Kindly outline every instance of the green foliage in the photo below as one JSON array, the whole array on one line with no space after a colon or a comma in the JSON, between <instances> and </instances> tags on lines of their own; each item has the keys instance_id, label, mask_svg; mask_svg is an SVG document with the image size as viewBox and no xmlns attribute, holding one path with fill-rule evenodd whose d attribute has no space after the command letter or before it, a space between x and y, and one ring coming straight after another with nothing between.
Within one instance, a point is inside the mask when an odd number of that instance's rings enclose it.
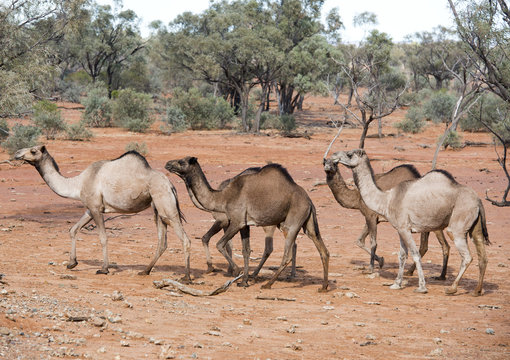
<instances>
[{"instance_id":1,"label":"green foliage","mask_svg":"<svg viewBox=\"0 0 510 360\"><path fill-rule=\"evenodd\" d=\"M87 96L81 101L85 108L82 118L84 125L92 127L112 127L112 106L106 88L100 84L97 84L87 87Z\"/></svg>"},{"instance_id":2,"label":"green foliage","mask_svg":"<svg viewBox=\"0 0 510 360\"><path fill-rule=\"evenodd\" d=\"M400 122L395 124L395 127L400 130L407 133L414 133L412 134L418 133L422 131L425 125L424 116L422 111L420 107L415 106L410 108L407 112L404 120Z\"/></svg>"},{"instance_id":3,"label":"green foliage","mask_svg":"<svg viewBox=\"0 0 510 360\"><path fill-rule=\"evenodd\" d=\"M483 95L479 101L472 106L466 117L461 119L460 124L462 130L474 132L481 131L487 131L486 127L482 123L482 121L487 124L491 124L498 121L503 116L501 115L510 111L510 106L504 101L492 93L488 93Z\"/></svg>"},{"instance_id":4,"label":"green foliage","mask_svg":"<svg viewBox=\"0 0 510 360\"><path fill-rule=\"evenodd\" d=\"M66 130L66 140L77 141L84 141L89 140L94 136L92 132L88 129L86 128L82 122L78 123L69 125Z\"/></svg>"},{"instance_id":5,"label":"green foliage","mask_svg":"<svg viewBox=\"0 0 510 360\"><path fill-rule=\"evenodd\" d=\"M2 140L8 137L9 135L9 127L7 122L6 119L0 118L0 140Z\"/></svg>"},{"instance_id":6,"label":"green foliage","mask_svg":"<svg viewBox=\"0 0 510 360\"><path fill-rule=\"evenodd\" d=\"M58 84L56 91L60 94L62 100L71 102L75 103L79 103L81 99L83 93L86 88L78 83L79 82L60 80Z\"/></svg>"},{"instance_id":7,"label":"green foliage","mask_svg":"<svg viewBox=\"0 0 510 360\"><path fill-rule=\"evenodd\" d=\"M280 116L280 120L282 124L282 131L287 134L292 132L296 127L295 117L291 114L284 114Z\"/></svg>"},{"instance_id":8,"label":"green foliage","mask_svg":"<svg viewBox=\"0 0 510 360\"><path fill-rule=\"evenodd\" d=\"M47 139L51 140L55 139L58 134L66 129L66 125L61 117L61 113L56 104L46 100L38 101L34 106L34 115L33 120L36 126L41 129L42 133L46 136Z\"/></svg>"},{"instance_id":9,"label":"green foliage","mask_svg":"<svg viewBox=\"0 0 510 360\"><path fill-rule=\"evenodd\" d=\"M276 114L271 113L267 112L262 112L260 120L260 128L263 129L275 129L282 130L283 128L281 121L281 117Z\"/></svg>"},{"instance_id":10,"label":"green foliage","mask_svg":"<svg viewBox=\"0 0 510 360\"><path fill-rule=\"evenodd\" d=\"M152 103L150 95L139 93L130 89L125 89L123 90L119 90L113 103L113 116L115 123L131 131L138 132L144 132L150 127L154 120L151 116L151 105Z\"/></svg>"},{"instance_id":11,"label":"green foliage","mask_svg":"<svg viewBox=\"0 0 510 360\"><path fill-rule=\"evenodd\" d=\"M167 107L166 113L166 117L162 119L164 124L160 128L162 132L169 135L173 132L181 132L187 130L189 124L186 120L186 116L180 108L171 105Z\"/></svg>"},{"instance_id":12,"label":"green foliage","mask_svg":"<svg viewBox=\"0 0 510 360\"><path fill-rule=\"evenodd\" d=\"M41 135L41 131L37 127L29 125L25 126L25 125L16 124L12 129L9 137L0 145L12 156L17 150L28 147L35 146L40 135Z\"/></svg>"},{"instance_id":13,"label":"green foliage","mask_svg":"<svg viewBox=\"0 0 510 360\"><path fill-rule=\"evenodd\" d=\"M192 88L188 91L177 89L172 100L172 105L180 109L185 116L186 121L188 122L192 129L211 129L224 128L234 117L234 112L228 102L223 99L210 94L203 96L197 88Z\"/></svg>"},{"instance_id":14,"label":"green foliage","mask_svg":"<svg viewBox=\"0 0 510 360\"><path fill-rule=\"evenodd\" d=\"M423 111L425 116L430 119L436 123L442 122L447 123L449 122L456 104L456 100L455 96L445 91L438 91L433 94L423 105Z\"/></svg>"},{"instance_id":15,"label":"green foliage","mask_svg":"<svg viewBox=\"0 0 510 360\"><path fill-rule=\"evenodd\" d=\"M140 143L136 142L131 142L126 145L125 150L127 152L132 151L136 151L140 154L144 156L146 156L148 155L148 151L147 144L144 142Z\"/></svg>"},{"instance_id":16,"label":"green foliage","mask_svg":"<svg viewBox=\"0 0 510 360\"><path fill-rule=\"evenodd\" d=\"M445 150L448 146L454 149L459 149L463 147L462 139L461 135L457 132L452 130L448 134L443 143L443 146ZM439 139L439 141L442 136L442 134Z\"/></svg>"}]
</instances>

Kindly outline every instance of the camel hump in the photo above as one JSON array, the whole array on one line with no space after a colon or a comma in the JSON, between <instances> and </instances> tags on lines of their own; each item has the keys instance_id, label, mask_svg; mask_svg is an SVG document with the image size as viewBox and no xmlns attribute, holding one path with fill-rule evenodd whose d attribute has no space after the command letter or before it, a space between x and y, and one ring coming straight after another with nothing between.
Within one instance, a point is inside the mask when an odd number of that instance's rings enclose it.
<instances>
[{"instance_id":1,"label":"camel hump","mask_svg":"<svg viewBox=\"0 0 510 360\"><path fill-rule=\"evenodd\" d=\"M123 154L117 158L110 161L115 161L123 159L133 159L137 161L140 161L145 167L150 169L151 168L148 162L145 157L136 151L134 149Z\"/></svg>"},{"instance_id":2,"label":"camel hump","mask_svg":"<svg viewBox=\"0 0 510 360\"><path fill-rule=\"evenodd\" d=\"M265 166L261 168L260 173L266 173L275 172L280 174L284 176L289 182L294 183L295 183L293 179L289 173L288 172L286 168L281 165L276 163L272 163L272 164L265 165Z\"/></svg>"}]
</instances>

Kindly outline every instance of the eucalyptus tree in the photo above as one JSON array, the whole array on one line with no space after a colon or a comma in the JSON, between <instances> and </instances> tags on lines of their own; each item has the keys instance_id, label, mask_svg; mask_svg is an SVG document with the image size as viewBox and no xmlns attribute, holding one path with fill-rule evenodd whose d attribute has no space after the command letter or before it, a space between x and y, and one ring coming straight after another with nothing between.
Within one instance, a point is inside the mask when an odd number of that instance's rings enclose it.
<instances>
[{"instance_id":1,"label":"eucalyptus tree","mask_svg":"<svg viewBox=\"0 0 510 360\"><path fill-rule=\"evenodd\" d=\"M62 38L79 16L83 0L46 0L42 1L28 0L5 0L0 3L0 116L5 116L22 111L30 106L34 96L42 96L52 88L54 75L57 71L53 44Z\"/></svg>"},{"instance_id":2,"label":"eucalyptus tree","mask_svg":"<svg viewBox=\"0 0 510 360\"><path fill-rule=\"evenodd\" d=\"M506 0L461 0L455 2L448 0L453 15L455 19L457 33L466 46L466 54L471 57L480 81L493 93L502 99L506 104L510 103L510 11ZM500 202L486 197L493 204L499 206L510 206L510 201L506 199L510 191L510 176L507 170L507 152L510 145L510 126L507 110L501 110L499 117L484 123L499 142L503 148L503 156L498 155L499 162L503 169L508 183Z\"/></svg>"}]
</instances>

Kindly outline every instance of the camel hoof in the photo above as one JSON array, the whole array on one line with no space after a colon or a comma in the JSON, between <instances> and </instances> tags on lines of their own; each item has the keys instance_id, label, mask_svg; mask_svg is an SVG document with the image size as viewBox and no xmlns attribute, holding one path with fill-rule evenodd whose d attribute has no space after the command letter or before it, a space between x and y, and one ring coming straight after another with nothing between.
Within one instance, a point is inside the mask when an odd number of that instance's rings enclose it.
<instances>
[{"instance_id":1,"label":"camel hoof","mask_svg":"<svg viewBox=\"0 0 510 360\"><path fill-rule=\"evenodd\" d=\"M188 284L186 285L192 284L192 281L189 275L188 276L184 276L178 281L182 283L183 284Z\"/></svg>"},{"instance_id":2,"label":"camel hoof","mask_svg":"<svg viewBox=\"0 0 510 360\"><path fill-rule=\"evenodd\" d=\"M138 275L145 276L149 275L150 271L149 269L149 271L145 270L138 272Z\"/></svg>"},{"instance_id":3,"label":"camel hoof","mask_svg":"<svg viewBox=\"0 0 510 360\"><path fill-rule=\"evenodd\" d=\"M70 262L66 267L68 268L66 269L72 269L76 267L78 263L76 260L74 262Z\"/></svg>"},{"instance_id":4,"label":"camel hoof","mask_svg":"<svg viewBox=\"0 0 510 360\"><path fill-rule=\"evenodd\" d=\"M456 290L458 289L454 288L449 287L451 288L446 288L445 290L445 294L448 295L452 295L456 293L458 291Z\"/></svg>"},{"instance_id":5,"label":"camel hoof","mask_svg":"<svg viewBox=\"0 0 510 360\"><path fill-rule=\"evenodd\" d=\"M393 290L400 290L404 288L402 286L395 283L393 284L389 287L389 288Z\"/></svg>"},{"instance_id":6,"label":"camel hoof","mask_svg":"<svg viewBox=\"0 0 510 360\"><path fill-rule=\"evenodd\" d=\"M378 264L379 262L379 268L382 269L384 265L384 257L379 257Z\"/></svg>"},{"instance_id":7,"label":"camel hoof","mask_svg":"<svg viewBox=\"0 0 510 360\"><path fill-rule=\"evenodd\" d=\"M404 272L404 275L407 276L412 276L414 272L415 271L409 270L408 270Z\"/></svg>"},{"instance_id":8,"label":"camel hoof","mask_svg":"<svg viewBox=\"0 0 510 360\"><path fill-rule=\"evenodd\" d=\"M447 280L446 279L446 276L436 276L431 278L434 280L443 281Z\"/></svg>"},{"instance_id":9,"label":"camel hoof","mask_svg":"<svg viewBox=\"0 0 510 360\"><path fill-rule=\"evenodd\" d=\"M238 283L237 284L238 287L249 287L248 281L244 280Z\"/></svg>"},{"instance_id":10,"label":"camel hoof","mask_svg":"<svg viewBox=\"0 0 510 360\"><path fill-rule=\"evenodd\" d=\"M424 294L429 292L428 291L426 288L417 288L413 291L416 293L420 293Z\"/></svg>"},{"instance_id":11,"label":"camel hoof","mask_svg":"<svg viewBox=\"0 0 510 360\"><path fill-rule=\"evenodd\" d=\"M212 266L213 265L208 265L208 268L206 272L207 274L216 272L219 271Z\"/></svg>"},{"instance_id":12,"label":"camel hoof","mask_svg":"<svg viewBox=\"0 0 510 360\"><path fill-rule=\"evenodd\" d=\"M109 273L108 269L99 269L101 270L97 270L96 273L97 274L103 274L105 275Z\"/></svg>"},{"instance_id":13,"label":"camel hoof","mask_svg":"<svg viewBox=\"0 0 510 360\"><path fill-rule=\"evenodd\" d=\"M272 284L267 283L263 285L262 284L261 289L271 289Z\"/></svg>"},{"instance_id":14,"label":"camel hoof","mask_svg":"<svg viewBox=\"0 0 510 360\"><path fill-rule=\"evenodd\" d=\"M325 288L324 286L318 289L319 294L320 293L327 293L328 291L327 285Z\"/></svg>"},{"instance_id":15,"label":"camel hoof","mask_svg":"<svg viewBox=\"0 0 510 360\"><path fill-rule=\"evenodd\" d=\"M369 267L368 269L362 270L362 274L370 274L374 273L374 271L373 267Z\"/></svg>"},{"instance_id":16,"label":"camel hoof","mask_svg":"<svg viewBox=\"0 0 510 360\"><path fill-rule=\"evenodd\" d=\"M481 289L480 291L475 290L472 294L473 297L477 297L482 295Z\"/></svg>"}]
</instances>

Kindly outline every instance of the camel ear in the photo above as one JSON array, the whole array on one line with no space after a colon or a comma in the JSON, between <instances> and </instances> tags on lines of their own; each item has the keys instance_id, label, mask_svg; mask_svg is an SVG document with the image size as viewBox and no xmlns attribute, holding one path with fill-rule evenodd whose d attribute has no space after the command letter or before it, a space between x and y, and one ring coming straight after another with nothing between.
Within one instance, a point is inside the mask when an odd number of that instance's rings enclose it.
<instances>
[{"instance_id":1,"label":"camel ear","mask_svg":"<svg viewBox=\"0 0 510 360\"><path fill-rule=\"evenodd\" d=\"M41 153L46 153L47 151L45 145L42 145L40 148Z\"/></svg>"},{"instance_id":2,"label":"camel ear","mask_svg":"<svg viewBox=\"0 0 510 360\"><path fill-rule=\"evenodd\" d=\"M196 157L190 157L189 162L191 164L196 164L198 162Z\"/></svg>"}]
</instances>

